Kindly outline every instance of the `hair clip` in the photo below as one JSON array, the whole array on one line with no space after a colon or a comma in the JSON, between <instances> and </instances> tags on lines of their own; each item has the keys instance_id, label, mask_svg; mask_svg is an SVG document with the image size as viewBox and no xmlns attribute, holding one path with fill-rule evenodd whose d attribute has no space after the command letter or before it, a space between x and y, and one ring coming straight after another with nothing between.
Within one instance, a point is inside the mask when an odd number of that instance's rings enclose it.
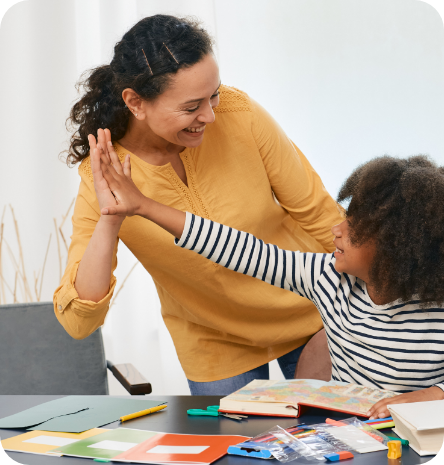
<instances>
[{"instance_id":1,"label":"hair clip","mask_svg":"<svg viewBox=\"0 0 444 465\"><path fill-rule=\"evenodd\" d=\"M142 47L142 51L144 55L146 62L151 73L152 76L153 74L153 73L148 61L145 53Z\"/></svg>"},{"instance_id":2,"label":"hair clip","mask_svg":"<svg viewBox=\"0 0 444 465\"><path fill-rule=\"evenodd\" d=\"M179 64L179 63L175 57L166 45L164 42L163 44L166 48L177 64Z\"/></svg>"}]
</instances>

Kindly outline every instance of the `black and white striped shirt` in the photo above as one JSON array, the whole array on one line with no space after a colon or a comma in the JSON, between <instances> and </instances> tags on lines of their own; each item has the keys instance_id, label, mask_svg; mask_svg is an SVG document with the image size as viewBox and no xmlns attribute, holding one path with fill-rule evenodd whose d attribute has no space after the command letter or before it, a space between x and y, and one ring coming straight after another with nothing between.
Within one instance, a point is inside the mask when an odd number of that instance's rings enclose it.
<instances>
[{"instance_id":1,"label":"black and white striped shirt","mask_svg":"<svg viewBox=\"0 0 444 465\"><path fill-rule=\"evenodd\" d=\"M332 376L334 380L356 383L361 385L396 391L401 393L437 385L444 390L444 312L442 308L419 309L419 301L414 300L403 303L395 302L385 305L375 305L368 295L365 282L357 278L335 270L334 254L306 253L282 250L275 245L267 244L251 235L200 217L187 212L185 227L181 239L175 241L178 246L194 251L222 266L298 294L311 300L319 310L325 327L333 367Z\"/></svg>"}]
</instances>

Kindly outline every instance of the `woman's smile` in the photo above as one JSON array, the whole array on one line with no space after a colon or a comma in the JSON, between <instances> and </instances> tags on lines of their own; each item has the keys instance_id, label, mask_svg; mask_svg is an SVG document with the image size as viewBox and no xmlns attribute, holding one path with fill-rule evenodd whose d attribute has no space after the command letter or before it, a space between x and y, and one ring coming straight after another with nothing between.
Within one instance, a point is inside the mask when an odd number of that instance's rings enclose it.
<instances>
[{"instance_id":1,"label":"woman's smile","mask_svg":"<svg viewBox=\"0 0 444 465\"><path fill-rule=\"evenodd\" d=\"M185 132L187 136L194 137L194 138L202 136L206 127L206 125L204 125L200 127L189 127L182 130L182 132Z\"/></svg>"}]
</instances>

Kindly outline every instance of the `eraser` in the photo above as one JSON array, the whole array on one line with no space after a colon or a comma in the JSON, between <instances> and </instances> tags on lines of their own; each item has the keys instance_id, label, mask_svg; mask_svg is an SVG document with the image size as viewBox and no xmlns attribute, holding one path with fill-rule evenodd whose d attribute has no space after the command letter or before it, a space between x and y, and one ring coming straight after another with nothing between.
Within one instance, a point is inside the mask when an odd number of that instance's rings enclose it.
<instances>
[{"instance_id":1,"label":"eraser","mask_svg":"<svg viewBox=\"0 0 444 465\"><path fill-rule=\"evenodd\" d=\"M324 457L327 461L334 462L347 459L354 458L354 456L351 452L345 451L340 451L342 452L328 454L324 455Z\"/></svg>"},{"instance_id":2,"label":"eraser","mask_svg":"<svg viewBox=\"0 0 444 465\"><path fill-rule=\"evenodd\" d=\"M328 461L332 462L339 461L339 454L335 453L332 453L324 455L324 458Z\"/></svg>"}]
</instances>

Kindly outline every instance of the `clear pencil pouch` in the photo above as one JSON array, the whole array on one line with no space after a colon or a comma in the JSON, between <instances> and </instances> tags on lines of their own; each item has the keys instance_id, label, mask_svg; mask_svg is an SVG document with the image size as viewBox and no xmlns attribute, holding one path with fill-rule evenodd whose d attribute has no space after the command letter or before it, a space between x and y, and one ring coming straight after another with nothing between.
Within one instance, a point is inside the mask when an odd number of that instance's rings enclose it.
<instances>
[{"instance_id":1,"label":"clear pencil pouch","mask_svg":"<svg viewBox=\"0 0 444 465\"><path fill-rule=\"evenodd\" d=\"M389 438L379 431L374 429L370 426L355 417L333 421L330 423L324 423L312 425L322 436L325 440L336 446L344 445L343 450L347 450L352 452L353 448L356 452L363 453L386 449Z\"/></svg>"},{"instance_id":2,"label":"clear pencil pouch","mask_svg":"<svg viewBox=\"0 0 444 465\"><path fill-rule=\"evenodd\" d=\"M278 426L276 426L247 441L243 442L234 446L228 448L228 454L239 455L253 458L272 459L276 459L284 463L303 457L312 460L316 458L316 453L306 444L292 435L292 431L304 431L303 427L297 427L284 429Z\"/></svg>"},{"instance_id":3,"label":"clear pencil pouch","mask_svg":"<svg viewBox=\"0 0 444 465\"><path fill-rule=\"evenodd\" d=\"M319 461L325 461L324 455L344 451L355 452L354 449L327 432L322 427L318 430L314 425L308 426L303 425L285 429L276 426L248 441L229 447L228 454L240 455L254 458L271 459L275 458L281 462L288 462L302 457L308 460Z\"/></svg>"},{"instance_id":4,"label":"clear pencil pouch","mask_svg":"<svg viewBox=\"0 0 444 465\"><path fill-rule=\"evenodd\" d=\"M330 423L323 423L311 425L302 425L284 429L276 426L248 441L229 447L228 454L247 456L252 458L275 459L285 463L302 457L308 460L317 461L325 461L324 455L346 451L353 453L362 453L385 449L387 443L390 439L381 432L362 422L355 417L337 421Z\"/></svg>"}]
</instances>

